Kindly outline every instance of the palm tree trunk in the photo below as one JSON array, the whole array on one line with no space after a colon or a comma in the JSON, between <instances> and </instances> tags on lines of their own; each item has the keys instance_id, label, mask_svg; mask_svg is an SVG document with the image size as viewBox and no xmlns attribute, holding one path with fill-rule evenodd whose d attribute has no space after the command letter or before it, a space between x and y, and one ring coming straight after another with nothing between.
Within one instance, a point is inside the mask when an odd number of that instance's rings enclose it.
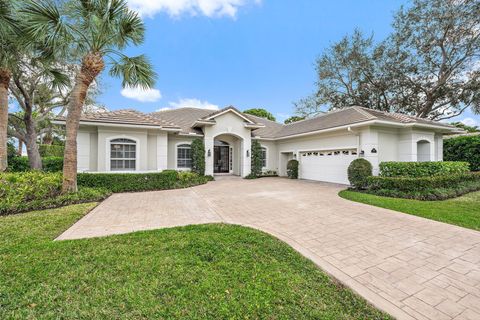
<instances>
[{"instance_id":1,"label":"palm tree trunk","mask_svg":"<svg viewBox=\"0 0 480 320\"><path fill-rule=\"evenodd\" d=\"M77 135L81 114L88 89L91 84L104 68L104 64L103 59L100 53L89 53L83 58L81 69L77 75L75 80L75 84L70 97L67 109L66 130L66 137L64 155L63 179L62 192L65 193L77 192Z\"/></svg>"},{"instance_id":2,"label":"palm tree trunk","mask_svg":"<svg viewBox=\"0 0 480 320\"><path fill-rule=\"evenodd\" d=\"M7 134L8 120L8 89L11 77L11 73L8 69L0 68L0 173L6 170L8 165L7 160L8 153L7 148L7 144L8 138Z\"/></svg>"}]
</instances>

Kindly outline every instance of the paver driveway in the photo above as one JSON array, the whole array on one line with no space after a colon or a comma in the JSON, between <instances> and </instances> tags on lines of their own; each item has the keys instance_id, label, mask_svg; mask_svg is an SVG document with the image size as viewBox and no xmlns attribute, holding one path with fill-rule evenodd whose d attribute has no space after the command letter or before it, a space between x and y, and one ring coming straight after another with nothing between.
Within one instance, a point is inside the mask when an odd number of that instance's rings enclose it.
<instances>
[{"instance_id":1,"label":"paver driveway","mask_svg":"<svg viewBox=\"0 0 480 320\"><path fill-rule=\"evenodd\" d=\"M480 319L480 232L466 229L388 210L343 200L336 195L342 186L303 181L295 181L278 178L265 178L257 180L245 180L237 178L223 178L205 185L189 189L113 195L63 234L57 239L72 239L99 236L157 228L200 223L223 222L250 226L272 234L283 240L335 277L359 293L373 304L400 319Z\"/></svg>"}]
</instances>

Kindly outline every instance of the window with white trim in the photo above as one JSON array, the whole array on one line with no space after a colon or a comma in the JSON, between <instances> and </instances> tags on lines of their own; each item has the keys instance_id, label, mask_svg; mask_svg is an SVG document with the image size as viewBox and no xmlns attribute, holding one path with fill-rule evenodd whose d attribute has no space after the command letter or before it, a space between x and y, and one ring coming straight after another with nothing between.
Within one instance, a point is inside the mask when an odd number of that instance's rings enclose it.
<instances>
[{"instance_id":1,"label":"window with white trim","mask_svg":"<svg viewBox=\"0 0 480 320\"><path fill-rule=\"evenodd\" d=\"M136 170L136 143L134 140L121 138L122 139L114 139L110 141L110 171L132 171Z\"/></svg>"},{"instance_id":2,"label":"window with white trim","mask_svg":"<svg viewBox=\"0 0 480 320\"><path fill-rule=\"evenodd\" d=\"M182 144L177 146L177 168L192 168L192 159L191 146L188 144Z\"/></svg>"},{"instance_id":3,"label":"window with white trim","mask_svg":"<svg viewBox=\"0 0 480 320\"><path fill-rule=\"evenodd\" d=\"M262 166L263 168L267 167L267 149L264 147L262 147L261 150L261 156Z\"/></svg>"}]
</instances>

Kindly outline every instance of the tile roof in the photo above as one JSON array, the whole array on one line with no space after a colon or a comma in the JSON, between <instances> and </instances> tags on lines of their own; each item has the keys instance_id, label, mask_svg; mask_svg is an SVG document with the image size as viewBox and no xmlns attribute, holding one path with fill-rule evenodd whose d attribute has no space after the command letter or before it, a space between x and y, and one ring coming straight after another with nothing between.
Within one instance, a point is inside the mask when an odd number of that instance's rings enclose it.
<instances>
[{"instance_id":1,"label":"tile roof","mask_svg":"<svg viewBox=\"0 0 480 320\"><path fill-rule=\"evenodd\" d=\"M253 135L260 138L268 138L272 139L281 138L285 138L290 136L355 124L372 120L378 120L404 124L420 124L433 125L450 129L457 129L447 124L397 113L391 113L355 106L330 112L311 118L285 125L252 115L242 113L233 107L229 107L215 111L197 108L186 108L170 109L147 114L134 110L120 110L109 112L103 112L87 113L82 116L81 121L127 124L157 126L167 128L174 128L179 129L181 133L188 134L203 134L201 129L192 127L196 121L204 121L213 116L229 109L233 110L241 114L246 118L257 124L263 125L263 127L252 131Z\"/></svg>"},{"instance_id":2,"label":"tile roof","mask_svg":"<svg viewBox=\"0 0 480 320\"><path fill-rule=\"evenodd\" d=\"M80 121L105 123L120 124L136 125L155 126L166 128L178 128L178 126L168 120L156 118L148 114L143 113L136 110L130 109L124 109L120 110L111 111L103 112L96 112L86 113L82 114Z\"/></svg>"},{"instance_id":3,"label":"tile roof","mask_svg":"<svg viewBox=\"0 0 480 320\"><path fill-rule=\"evenodd\" d=\"M188 107L186 108L170 109L154 112L150 114L153 118L162 119L174 123L181 128L181 132L186 134L190 133L203 134L201 130L197 128L192 128L193 123L199 119L203 118L211 114L212 110L203 109L197 108L190 108Z\"/></svg>"}]
</instances>

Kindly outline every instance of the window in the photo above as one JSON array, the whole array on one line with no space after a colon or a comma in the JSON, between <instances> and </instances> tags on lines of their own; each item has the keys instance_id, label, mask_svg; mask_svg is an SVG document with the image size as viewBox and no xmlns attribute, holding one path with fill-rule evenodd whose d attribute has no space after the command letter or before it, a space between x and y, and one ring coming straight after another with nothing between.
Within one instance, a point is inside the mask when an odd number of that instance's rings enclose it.
<instances>
[{"instance_id":1,"label":"window","mask_svg":"<svg viewBox=\"0 0 480 320\"><path fill-rule=\"evenodd\" d=\"M110 141L110 167L111 171L132 171L136 170L136 143L134 140L126 139L115 139Z\"/></svg>"},{"instance_id":2,"label":"window","mask_svg":"<svg viewBox=\"0 0 480 320\"><path fill-rule=\"evenodd\" d=\"M267 167L267 149L264 147L261 148L261 153L262 167Z\"/></svg>"},{"instance_id":3,"label":"window","mask_svg":"<svg viewBox=\"0 0 480 320\"><path fill-rule=\"evenodd\" d=\"M192 166L192 161L191 146L188 144L177 145L177 168L191 168Z\"/></svg>"}]
</instances>

